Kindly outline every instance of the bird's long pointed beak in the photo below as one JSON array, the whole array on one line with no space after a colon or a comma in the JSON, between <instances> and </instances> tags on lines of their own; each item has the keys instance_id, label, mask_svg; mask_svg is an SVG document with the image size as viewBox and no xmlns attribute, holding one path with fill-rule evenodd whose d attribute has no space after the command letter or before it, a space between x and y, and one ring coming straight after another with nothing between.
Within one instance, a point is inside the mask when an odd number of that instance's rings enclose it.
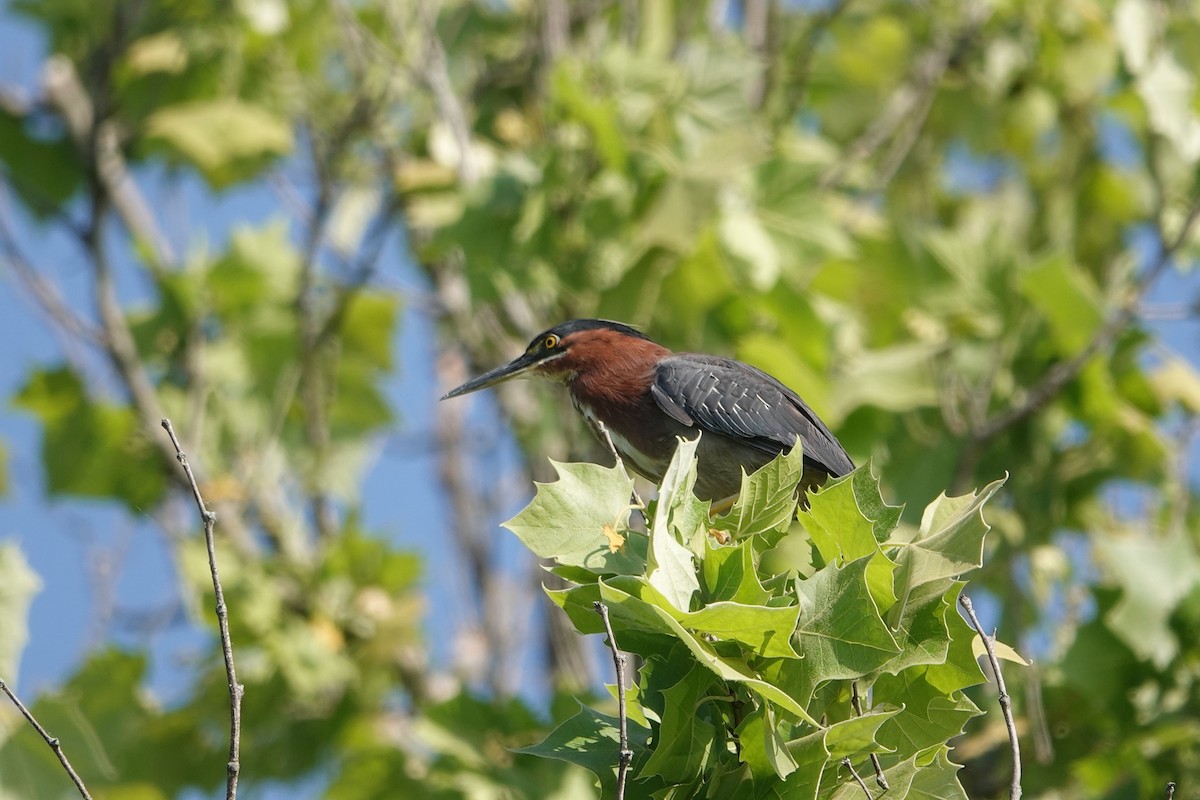
<instances>
[{"instance_id":1,"label":"bird's long pointed beak","mask_svg":"<svg viewBox=\"0 0 1200 800\"><path fill-rule=\"evenodd\" d=\"M498 367L479 376L450 391L441 398L443 400L463 395L487 388L520 376L529 371L539 363L540 359L527 353L504 365Z\"/></svg>"}]
</instances>

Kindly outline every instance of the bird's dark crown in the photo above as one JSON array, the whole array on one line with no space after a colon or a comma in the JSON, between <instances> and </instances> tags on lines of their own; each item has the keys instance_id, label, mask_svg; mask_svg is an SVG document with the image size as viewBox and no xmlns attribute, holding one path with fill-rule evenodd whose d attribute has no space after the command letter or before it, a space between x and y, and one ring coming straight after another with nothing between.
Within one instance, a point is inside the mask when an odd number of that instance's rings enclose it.
<instances>
[{"instance_id":1,"label":"bird's dark crown","mask_svg":"<svg viewBox=\"0 0 1200 800\"><path fill-rule=\"evenodd\" d=\"M610 330L628 336L649 341L649 337L637 329L624 323L608 320L584 318L561 323L542 332L531 341L528 349L533 349L547 337L553 335L564 341L572 334L588 331L599 330Z\"/></svg>"}]
</instances>

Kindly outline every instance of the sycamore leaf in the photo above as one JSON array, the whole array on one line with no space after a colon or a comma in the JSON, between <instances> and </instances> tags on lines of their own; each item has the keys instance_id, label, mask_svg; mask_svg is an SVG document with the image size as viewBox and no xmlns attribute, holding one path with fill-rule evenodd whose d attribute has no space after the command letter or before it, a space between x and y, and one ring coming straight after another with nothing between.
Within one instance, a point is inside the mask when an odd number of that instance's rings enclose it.
<instances>
[{"instance_id":1,"label":"sycamore leaf","mask_svg":"<svg viewBox=\"0 0 1200 800\"><path fill-rule=\"evenodd\" d=\"M702 504L692 492L696 480L697 466L695 454L699 438L681 439L659 490L659 497L651 524L647 562L647 577L651 585L667 598L676 609L685 611L689 610L691 597L700 589L691 551L683 543L691 538L698 524L704 524L707 516Z\"/></svg>"},{"instance_id":2,"label":"sycamore leaf","mask_svg":"<svg viewBox=\"0 0 1200 800\"><path fill-rule=\"evenodd\" d=\"M798 500L796 491L803 472L803 456L801 444L798 438L796 444L789 452L780 455L750 475L743 474L739 496L728 513L717 518L712 524L719 530L728 531L737 538L764 534L774 531L786 531L794 516Z\"/></svg>"},{"instance_id":3,"label":"sycamore leaf","mask_svg":"<svg viewBox=\"0 0 1200 800\"><path fill-rule=\"evenodd\" d=\"M900 713L902 709L893 708L881 710L877 709L863 715L849 718L833 724L825 731L825 745L832 758L855 757L873 752L883 752L888 749L877 741L877 735L882 725Z\"/></svg>"},{"instance_id":4,"label":"sycamore leaf","mask_svg":"<svg viewBox=\"0 0 1200 800\"><path fill-rule=\"evenodd\" d=\"M865 556L872 556L867 572L867 580L873 597L881 612L887 611L895 601L893 584L896 565L882 553L879 543L887 540L898 525L903 507L889 506L882 500L878 480L872 475L868 464L828 484L813 496L810 509L798 511L798 518L825 561L849 562Z\"/></svg>"},{"instance_id":5,"label":"sycamore leaf","mask_svg":"<svg viewBox=\"0 0 1200 800\"><path fill-rule=\"evenodd\" d=\"M823 774L829 759L829 753L825 744L825 731L819 730L803 737L787 742L787 749L797 767L789 781L777 790L778 797L784 800L814 800L821 786Z\"/></svg>"},{"instance_id":6,"label":"sycamore leaf","mask_svg":"<svg viewBox=\"0 0 1200 800\"><path fill-rule=\"evenodd\" d=\"M996 639L993 643L993 649L998 659L1008 661L1024 667L1030 667L1032 663L1019 654L1013 647ZM982 638L977 634L972 640L972 651L977 659L987 657L987 648Z\"/></svg>"},{"instance_id":7,"label":"sycamore leaf","mask_svg":"<svg viewBox=\"0 0 1200 800\"><path fill-rule=\"evenodd\" d=\"M542 742L515 751L579 765L594 773L600 780L605 796L610 796L616 789L616 768L620 746L619 720L582 705L580 712L555 728ZM628 723L629 742L637 760L639 754L645 754L649 745L650 731L631 719Z\"/></svg>"},{"instance_id":8,"label":"sycamore leaf","mask_svg":"<svg viewBox=\"0 0 1200 800\"><path fill-rule=\"evenodd\" d=\"M902 612L904 603L914 588L929 582L957 577L982 565L984 538L990 527L984 520L981 510L984 504L1005 482L1007 476L989 484L974 494L951 498L943 493L926 508L916 538L909 542L890 541L884 545L899 544L900 548L895 557L898 566L895 577L896 595L902 602L892 610L893 615Z\"/></svg>"},{"instance_id":9,"label":"sycamore leaf","mask_svg":"<svg viewBox=\"0 0 1200 800\"><path fill-rule=\"evenodd\" d=\"M627 535L633 482L621 465L606 467L588 463L562 464L551 461L560 479L551 483L538 483L535 496L528 506L502 526L513 532L533 553L543 558L552 558L562 565L582 567L599 574L641 574L643 570L645 541L641 536ZM605 532L606 525L627 538L626 545L615 553L610 548L611 539Z\"/></svg>"},{"instance_id":10,"label":"sycamore leaf","mask_svg":"<svg viewBox=\"0 0 1200 800\"><path fill-rule=\"evenodd\" d=\"M883 744L902 753L910 753L944 743L961 733L966 723L981 711L959 690L948 692L935 686L927 679L928 667L920 666L904 670L895 676L882 675L873 686L873 699L877 706L886 704L902 708L880 730L878 740Z\"/></svg>"},{"instance_id":11,"label":"sycamore leaf","mask_svg":"<svg viewBox=\"0 0 1200 800\"><path fill-rule=\"evenodd\" d=\"M217 98L164 106L150 114L146 120L146 137L165 142L189 160L215 184L222 185L235 177L228 169L238 161L257 161L286 154L292 150L293 138L288 121L263 107L232 98Z\"/></svg>"},{"instance_id":12,"label":"sycamore leaf","mask_svg":"<svg viewBox=\"0 0 1200 800\"><path fill-rule=\"evenodd\" d=\"M814 683L834 679L855 679L876 670L899 652L898 645L879 615L866 583L866 572L870 558L864 557L848 564L843 568L832 562L807 580L795 582L801 603L801 613L795 639L797 650L806 661L805 665Z\"/></svg>"},{"instance_id":13,"label":"sycamore leaf","mask_svg":"<svg viewBox=\"0 0 1200 800\"><path fill-rule=\"evenodd\" d=\"M764 704L746 716L738 728L738 740L741 746L740 758L744 763L748 764L754 776L760 780L773 776L785 781L798 767L777 728L772 708L769 704Z\"/></svg>"},{"instance_id":14,"label":"sycamore leaf","mask_svg":"<svg viewBox=\"0 0 1200 800\"><path fill-rule=\"evenodd\" d=\"M886 541L899 522L904 507L890 506L882 500L878 480L871 473L869 464L864 464L845 476L831 481L812 497L810 508L799 512L798 516L827 563L836 559L849 561L878 552L880 542Z\"/></svg>"},{"instance_id":15,"label":"sycamore leaf","mask_svg":"<svg viewBox=\"0 0 1200 800\"><path fill-rule=\"evenodd\" d=\"M702 572L707 596L710 601L726 600L749 605L765 605L771 596L763 586L755 569L753 543L748 540L734 546L723 546L714 541L712 537L706 537L706 553L702 563Z\"/></svg>"},{"instance_id":16,"label":"sycamore leaf","mask_svg":"<svg viewBox=\"0 0 1200 800\"><path fill-rule=\"evenodd\" d=\"M662 690L665 712L654 743L654 751L639 772L639 776L658 775L669 783L685 782L700 773L717 739L717 730L713 724L704 720L696 713L701 699L709 694L715 679L710 671L696 664L675 685Z\"/></svg>"},{"instance_id":17,"label":"sycamore leaf","mask_svg":"<svg viewBox=\"0 0 1200 800\"><path fill-rule=\"evenodd\" d=\"M820 727L816 720L786 692L760 678L750 667L740 660L719 655L711 645L692 635L664 609L641 599L602 580L599 584L601 598L609 607L612 618L637 629L676 638L684 644L698 661L723 679L742 683L762 698L776 703L780 708L814 726ZM631 579L625 579L624 583L629 584Z\"/></svg>"},{"instance_id":18,"label":"sycamore leaf","mask_svg":"<svg viewBox=\"0 0 1200 800\"><path fill-rule=\"evenodd\" d=\"M664 611L682 625L711 639L740 642L757 655L770 658L799 658L790 643L791 634L795 630L800 610L798 606L771 607L746 605L730 602L715 602L692 612L680 611L650 584L636 577L617 577L608 581L608 585L626 592Z\"/></svg>"},{"instance_id":19,"label":"sycamore leaf","mask_svg":"<svg viewBox=\"0 0 1200 800\"><path fill-rule=\"evenodd\" d=\"M932 800L969 800L956 775L960 767L949 760L949 748L943 744L938 750L934 760L927 765L919 767L914 774L906 797L921 800L925 798Z\"/></svg>"}]
</instances>

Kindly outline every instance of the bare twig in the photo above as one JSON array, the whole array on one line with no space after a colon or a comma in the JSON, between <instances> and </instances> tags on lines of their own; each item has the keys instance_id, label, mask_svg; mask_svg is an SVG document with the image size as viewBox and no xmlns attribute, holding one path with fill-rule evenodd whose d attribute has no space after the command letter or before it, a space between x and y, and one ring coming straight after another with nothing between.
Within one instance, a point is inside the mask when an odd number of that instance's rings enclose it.
<instances>
[{"instance_id":1,"label":"bare twig","mask_svg":"<svg viewBox=\"0 0 1200 800\"><path fill-rule=\"evenodd\" d=\"M847 769L868 800L872 800L872 796L870 791L861 777L854 768L850 759L846 757L841 760L841 765Z\"/></svg>"},{"instance_id":2,"label":"bare twig","mask_svg":"<svg viewBox=\"0 0 1200 800\"><path fill-rule=\"evenodd\" d=\"M1173 781L1171 781L1166 784L1166 792L1165 794L1166 800L1173 800L1176 788L1176 783Z\"/></svg>"},{"instance_id":3,"label":"bare twig","mask_svg":"<svg viewBox=\"0 0 1200 800\"><path fill-rule=\"evenodd\" d=\"M59 739L50 735L48 731L42 726L32 713L7 685L4 681L0 678L0 691L7 695L20 712L45 741L54 753L81 795L86 800L91 800L91 796L82 780L70 763L62 747Z\"/></svg>"},{"instance_id":4,"label":"bare twig","mask_svg":"<svg viewBox=\"0 0 1200 800\"><path fill-rule=\"evenodd\" d=\"M627 663L627 656L619 651L611 624L607 605L600 601L594 601L594 608L603 621L613 659L616 674L619 726L619 738L620 744L616 796L617 800L623 800L627 773L633 757L633 753L629 746L625 689L625 667Z\"/></svg>"},{"instance_id":5,"label":"bare twig","mask_svg":"<svg viewBox=\"0 0 1200 800\"><path fill-rule=\"evenodd\" d=\"M871 753L870 758L875 775L877 784L885 793L891 788L885 776L877 754ZM857 681L851 681L851 688L852 691L851 698L852 707L856 715L861 717L863 713L861 698L859 693Z\"/></svg>"},{"instance_id":6,"label":"bare twig","mask_svg":"<svg viewBox=\"0 0 1200 800\"><path fill-rule=\"evenodd\" d=\"M964 593L958 600L966 612L973 627L982 640L998 687L999 702L1006 726L1011 747L1013 765L1009 796L1011 800L1020 800L1022 795L1021 780L1022 767L1019 741L1011 706L1011 699L1008 694L995 649L995 636L985 634L976 615L971 600Z\"/></svg>"},{"instance_id":7,"label":"bare twig","mask_svg":"<svg viewBox=\"0 0 1200 800\"><path fill-rule=\"evenodd\" d=\"M202 519L210 569L216 602L216 610L230 699L230 740L229 759L227 763L227 781L226 800L235 800L240 769L241 706L245 687L237 682L232 645L229 630L227 609L217 567L215 550L214 533L216 514L207 508L188 460L181 448L170 420L164 417L161 422L169 437L177 458L185 473Z\"/></svg>"}]
</instances>

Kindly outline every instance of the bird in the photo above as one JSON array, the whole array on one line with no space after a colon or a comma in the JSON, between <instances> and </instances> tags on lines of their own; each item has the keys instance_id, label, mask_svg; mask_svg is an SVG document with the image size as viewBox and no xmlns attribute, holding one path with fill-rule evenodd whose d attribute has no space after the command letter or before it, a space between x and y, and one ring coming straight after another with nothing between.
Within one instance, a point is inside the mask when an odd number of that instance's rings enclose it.
<instances>
[{"instance_id":1,"label":"bird","mask_svg":"<svg viewBox=\"0 0 1200 800\"><path fill-rule=\"evenodd\" d=\"M773 376L746 363L713 355L671 351L629 324L601 319L574 319L538 333L520 356L449 391L441 400L463 396L521 376L540 376L564 384L575 407L597 437L637 473L660 485L681 437L690 439L701 434L697 447L697 477L693 491L699 499L713 501L713 509L730 507L740 491L743 471L749 474L801 443L804 471L797 491L810 489L853 470L855 466L838 439L798 395Z\"/></svg>"}]
</instances>

